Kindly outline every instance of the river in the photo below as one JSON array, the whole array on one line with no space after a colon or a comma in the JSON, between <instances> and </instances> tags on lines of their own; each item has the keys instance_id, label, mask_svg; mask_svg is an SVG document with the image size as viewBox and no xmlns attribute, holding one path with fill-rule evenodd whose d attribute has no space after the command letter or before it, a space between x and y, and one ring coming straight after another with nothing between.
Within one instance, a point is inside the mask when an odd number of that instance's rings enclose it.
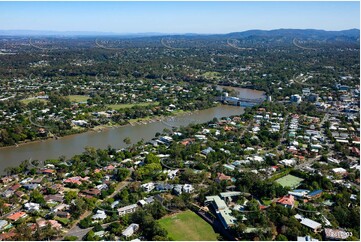
<instances>
[{"instance_id":1,"label":"river","mask_svg":"<svg viewBox=\"0 0 361 242\"><path fill-rule=\"evenodd\" d=\"M128 136L133 144L141 140L148 141L152 139L157 132L162 132L165 128L185 126L191 123L201 123L209 121L215 117L219 118L243 114L244 108L235 106L219 105L219 106L175 117L176 118L168 118L163 121L157 121L150 123L133 125L135 126L128 125L120 127L109 128L99 132L92 131L75 135L63 137L57 140L51 139L43 141L24 144L17 147L8 147L0 149L0 174L4 174L5 167L13 167L19 165L24 160L29 159L42 161L48 159L57 158L63 155L68 159L77 154L83 153L85 147L89 146L99 148L105 148L109 145L115 148L123 148L127 146L122 140ZM256 91L248 89L239 89L243 97L252 98L259 98L263 96L263 92Z\"/></svg>"}]
</instances>

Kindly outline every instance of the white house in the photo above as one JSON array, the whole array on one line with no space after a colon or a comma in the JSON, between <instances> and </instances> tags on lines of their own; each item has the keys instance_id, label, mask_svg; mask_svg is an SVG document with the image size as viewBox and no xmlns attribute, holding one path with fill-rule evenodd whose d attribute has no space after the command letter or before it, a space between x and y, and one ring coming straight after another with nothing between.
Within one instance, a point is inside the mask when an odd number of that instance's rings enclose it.
<instances>
[{"instance_id":1,"label":"white house","mask_svg":"<svg viewBox=\"0 0 361 242\"><path fill-rule=\"evenodd\" d=\"M133 204L131 205L130 205L120 208L117 210L120 217L121 216L122 216L126 214L135 212L138 206L137 204Z\"/></svg>"},{"instance_id":2,"label":"white house","mask_svg":"<svg viewBox=\"0 0 361 242\"><path fill-rule=\"evenodd\" d=\"M185 193L189 193L193 192L194 189L192 185L190 184L184 184L183 189L183 190Z\"/></svg>"},{"instance_id":3,"label":"white house","mask_svg":"<svg viewBox=\"0 0 361 242\"><path fill-rule=\"evenodd\" d=\"M304 216L297 214L295 216L296 220L297 218L300 222L300 223L307 227L311 228L314 232L318 232L322 227L322 224L319 223L310 219L302 217Z\"/></svg>"},{"instance_id":4,"label":"white house","mask_svg":"<svg viewBox=\"0 0 361 242\"><path fill-rule=\"evenodd\" d=\"M133 223L129 225L122 233L123 236L128 237L132 236L139 228L139 224L137 224Z\"/></svg>"},{"instance_id":5,"label":"white house","mask_svg":"<svg viewBox=\"0 0 361 242\"><path fill-rule=\"evenodd\" d=\"M280 161L279 162L279 163L284 165L287 166L292 166L296 164L296 160L292 159L285 159Z\"/></svg>"},{"instance_id":6,"label":"white house","mask_svg":"<svg viewBox=\"0 0 361 242\"><path fill-rule=\"evenodd\" d=\"M30 211L39 211L40 209L40 204L36 203L32 203L30 202L25 204L24 203L25 210Z\"/></svg>"},{"instance_id":7,"label":"white house","mask_svg":"<svg viewBox=\"0 0 361 242\"><path fill-rule=\"evenodd\" d=\"M150 192L151 191L155 188L155 184L153 182L149 182L149 183L142 184L141 186L146 192Z\"/></svg>"},{"instance_id":8,"label":"white house","mask_svg":"<svg viewBox=\"0 0 361 242\"><path fill-rule=\"evenodd\" d=\"M105 211L101 210L97 210L96 214L92 216L92 219L95 220L103 220L107 218L107 214L106 216Z\"/></svg>"}]
</instances>

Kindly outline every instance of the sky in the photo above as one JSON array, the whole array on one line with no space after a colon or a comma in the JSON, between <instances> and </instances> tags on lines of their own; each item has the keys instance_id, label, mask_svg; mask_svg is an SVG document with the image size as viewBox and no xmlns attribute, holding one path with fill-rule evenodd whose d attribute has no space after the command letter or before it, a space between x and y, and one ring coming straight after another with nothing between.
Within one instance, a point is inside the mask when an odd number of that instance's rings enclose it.
<instances>
[{"instance_id":1,"label":"sky","mask_svg":"<svg viewBox=\"0 0 361 242\"><path fill-rule=\"evenodd\" d=\"M266 30L282 28L341 30L355 28L360 28L360 5L359 1L347 2L335 2L330 2L0 2L0 30L40 30L63 31L92 31L122 33L143 33L147 32L168 33L225 33L243 31L253 29L259 29Z\"/></svg>"}]
</instances>

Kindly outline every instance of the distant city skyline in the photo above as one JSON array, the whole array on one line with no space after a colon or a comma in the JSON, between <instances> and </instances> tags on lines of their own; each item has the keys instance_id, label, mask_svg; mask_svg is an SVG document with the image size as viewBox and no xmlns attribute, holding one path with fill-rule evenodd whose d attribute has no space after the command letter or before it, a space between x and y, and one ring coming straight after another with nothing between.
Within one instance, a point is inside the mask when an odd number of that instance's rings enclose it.
<instances>
[{"instance_id":1,"label":"distant city skyline","mask_svg":"<svg viewBox=\"0 0 361 242\"><path fill-rule=\"evenodd\" d=\"M360 29L360 5L359 1L347 2L337 2L331 1L329 2L0 2L0 8L2 12L0 16L0 30L31 30L54 31L88 31L122 33L146 33L150 32L165 33L197 33L204 34L237 32L253 29L269 30L283 28L306 29L341 30L356 28Z\"/></svg>"}]
</instances>

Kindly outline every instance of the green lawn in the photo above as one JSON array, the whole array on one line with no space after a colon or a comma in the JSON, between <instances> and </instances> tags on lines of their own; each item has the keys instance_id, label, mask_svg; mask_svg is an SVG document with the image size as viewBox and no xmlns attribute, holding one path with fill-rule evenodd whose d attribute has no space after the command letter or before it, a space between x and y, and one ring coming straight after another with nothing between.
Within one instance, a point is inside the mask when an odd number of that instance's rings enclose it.
<instances>
[{"instance_id":1,"label":"green lawn","mask_svg":"<svg viewBox=\"0 0 361 242\"><path fill-rule=\"evenodd\" d=\"M35 100L45 103L47 102L47 100L41 99L32 98L29 98L25 99L19 101L26 105L33 101L37 101Z\"/></svg>"},{"instance_id":2,"label":"green lawn","mask_svg":"<svg viewBox=\"0 0 361 242\"><path fill-rule=\"evenodd\" d=\"M200 217L192 211L187 210L187 211L172 215L173 216L166 217L159 220L159 224L168 231L168 236L172 239L176 241L217 241L217 235L214 231L211 225L206 222Z\"/></svg>"},{"instance_id":3,"label":"green lawn","mask_svg":"<svg viewBox=\"0 0 361 242\"><path fill-rule=\"evenodd\" d=\"M295 188L300 185L300 184L304 179L291 175L287 175L283 177L276 180L276 182L283 186L284 187L288 187Z\"/></svg>"},{"instance_id":4,"label":"green lawn","mask_svg":"<svg viewBox=\"0 0 361 242\"><path fill-rule=\"evenodd\" d=\"M267 206L270 205L271 205L272 201L273 200L265 199L260 200L262 201L263 205Z\"/></svg>"},{"instance_id":5,"label":"green lawn","mask_svg":"<svg viewBox=\"0 0 361 242\"><path fill-rule=\"evenodd\" d=\"M215 78L220 76L220 73L218 72L204 72L206 73L202 74L203 77L208 78L210 79Z\"/></svg>"},{"instance_id":6,"label":"green lawn","mask_svg":"<svg viewBox=\"0 0 361 242\"><path fill-rule=\"evenodd\" d=\"M86 102L89 98L89 96L81 95L70 95L66 97L72 102Z\"/></svg>"},{"instance_id":7,"label":"green lawn","mask_svg":"<svg viewBox=\"0 0 361 242\"><path fill-rule=\"evenodd\" d=\"M159 102L141 102L143 103L129 104L115 104L107 105L107 107L108 107L115 110L127 108L130 108L134 106L144 106L155 105L159 105Z\"/></svg>"},{"instance_id":8,"label":"green lawn","mask_svg":"<svg viewBox=\"0 0 361 242\"><path fill-rule=\"evenodd\" d=\"M58 221L59 222L64 225L66 225L71 221L69 219L65 218L61 218L56 216L55 218L54 216L54 220Z\"/></svg>"}]
</instances>

